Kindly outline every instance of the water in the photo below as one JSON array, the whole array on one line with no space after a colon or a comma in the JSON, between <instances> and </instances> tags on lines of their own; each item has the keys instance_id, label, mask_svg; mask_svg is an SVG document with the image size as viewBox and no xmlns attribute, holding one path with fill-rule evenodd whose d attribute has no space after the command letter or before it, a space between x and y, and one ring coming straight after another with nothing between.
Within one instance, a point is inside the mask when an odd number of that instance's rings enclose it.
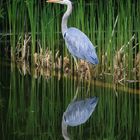
<instances>
[{"instance_id":1,"label":"water","mask_svg":"<svg viewBox=\"0 0 140 140\"><path fill-rule=\"evenodd\" d=\"M97 96L99 100L95 110L87 122L79 126L73 127L68 127L68 135L71 140L94 140L92 139L101 140L129 140L133 139L138 140L140 139L140 94L139 85L133 84L126 85L126 87L122 86L118 86L118 96L117 98L112 83L109 77L104 79L98 78L90 82L84 80L80 80L72 76L73 75L66 76L58 72L51 72L46 70L39 72L32 68L26 68L27 71L25 71L24 66L20 68L1 58L0 61L0 136L1 140L29 140L33 139L48 140L63 140L61 124L62 122L62 117L64 112L73 99L78 88L77 100L83 100L87 98Z\"/></svg>"}]
</instances>

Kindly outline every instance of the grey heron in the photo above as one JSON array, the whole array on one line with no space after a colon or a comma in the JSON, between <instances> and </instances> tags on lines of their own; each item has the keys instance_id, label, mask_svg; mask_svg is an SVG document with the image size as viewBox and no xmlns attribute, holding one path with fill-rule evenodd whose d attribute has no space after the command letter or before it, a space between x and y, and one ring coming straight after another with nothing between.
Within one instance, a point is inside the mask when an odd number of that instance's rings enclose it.
<instances>
[{"instance_id":1,"label":"grey heron","mask_svg":"<svg viewBox=\"0 0 140 140\"><path fill-rule=\"evenodd\" d=\"M67 9L62 18L61 29L62 27L62 34L65 41L67 47L69 51L72 55L73 56L76 63L77 69L78 67L78 63L77 65L76 57L80 59L85 60L90 63L93 64L98 64L99 62L96 52L95 48L89 39L83 32L78 29L74 27L72 27L68 28L67 25L68 18L70 15L72 11L72 4L70 0L49 0L46 2L53 3L57 3L65 5L67 5Z\"/></svg>"},{"instance_id":2,"label":"grey heron","mask_svg":"<svg viewBox=\"0 0 140 140\"><path fill-rule=\"evenodd\" d=\"M84 100L75 101L70 103L67 108L63 115L63 119L65 123L66 124L70 126L77 126L84 123L88 120L92 113L95 109L96 106L98 102L98 97L91 97L93 98L88 98Z\"/></svg>"},{"instance_id":3,"label":"grey heron","mask_svg":"<svg viewBox=\"0 0 140 140\"><path fill-rule=\"evenodd\" d=\"M88 98L84 100L79 100L77 101L73 100L68 106L66 110L63 114L62 121L62 131L63 137L66 139L64 140L69 140L69 138L67 132L67 126L72 126L72 127L80 125L86 122L92 114L94 111L97 105L98 101L98 97L91 97L93 98Z\"/></svg>"},{"instance_id":4,"label":"grey heron","mask_svg":"<svg viewBox=\"0 0 140 140\"><path fill-rule=\"evenodd\" d=\"M77 100L78 92L79 87L78 86L75 94L75 95L72 100L68 106L66 110L63 114L62 119L62 133L65 140L70 140L69 135L68 137L67 127L70 126L77 126L82 124L86 122L92 114L94 111L97 105L98 101L98 97L93 97L87 98L83 100Z\"/></svg>"}]
</instances>

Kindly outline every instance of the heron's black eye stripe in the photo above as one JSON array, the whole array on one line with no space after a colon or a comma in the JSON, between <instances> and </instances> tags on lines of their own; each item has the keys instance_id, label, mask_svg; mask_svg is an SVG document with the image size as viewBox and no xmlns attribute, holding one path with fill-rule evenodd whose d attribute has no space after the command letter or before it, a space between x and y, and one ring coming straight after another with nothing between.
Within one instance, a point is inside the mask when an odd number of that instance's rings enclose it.
<instances>
[{"instance_id":1,"label":"heron's black eye stripe","mask_svg":"<svg viewBox=\"0 0 140 140\"><path fill-rule=\"evenodd\" d=\"M64 33L64 39L66 37L66 33Z\"/></svg>"},{"instance_id":2,"label":"heron's black eye stripe","mask_svg":"<svg viewBox=\"0 0 140 140\"><path fill-rule=\"evenodd\" d=\"M66 122L66 117L64 115L64 119Z\"/></svg>"}]
</instances>

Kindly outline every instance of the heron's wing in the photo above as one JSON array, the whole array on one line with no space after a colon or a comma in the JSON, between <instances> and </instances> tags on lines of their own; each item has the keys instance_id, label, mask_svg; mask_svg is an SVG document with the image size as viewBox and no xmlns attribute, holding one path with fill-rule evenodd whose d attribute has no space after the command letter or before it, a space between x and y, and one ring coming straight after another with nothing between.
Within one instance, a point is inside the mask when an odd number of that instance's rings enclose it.
<instances>
[{"instance_id":1,"label":"heron's wing","mask_svg":"<svg viewBox=\"0 0 140 140\"><path fill-rule=\"evenodd\" d=\"M83 123L87 120L89 116L88 109L86 109L85 105L85 101L83 100L80 101L72 102L68 107L66 110L65 114L64 112L65 123L70 126L75 126L79 125Z\"/></svg>"},{"instance_id":2,"label":"heron's wing","mask_svg":"<svg viewBox=\"0 0 140 140\"><path fill-rule=\"evenodd\" d=\"M84 59L90 62L91 63L96 64L98 63L98 59L96 53L95 48L91 42L85 34L76 28L72 28L74 27L70 28L65 32L64 37L65 41L69 51L70 51L71 54L79 58Z\"/></svg>"},{"instance_id":3,"label":"heron's wing","mask_svg":"<svg viewBox=\"0 0 140 140\"><path fill-rule=\"evenodd\" d=\"M66 120L64 120L66 124L71 126L75 126L85 123L89 118L95 109L96 106L98 102L98 97L92 97L94 98L90 98L83 100L71 102L67 108L64 114L64 119Z\"/></svg>"}]
</instances>

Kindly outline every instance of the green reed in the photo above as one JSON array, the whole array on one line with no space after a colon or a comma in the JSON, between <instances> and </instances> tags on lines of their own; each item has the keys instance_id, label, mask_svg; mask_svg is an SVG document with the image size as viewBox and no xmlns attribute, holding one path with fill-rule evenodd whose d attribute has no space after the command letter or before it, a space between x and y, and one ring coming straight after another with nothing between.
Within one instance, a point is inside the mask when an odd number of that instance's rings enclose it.
<instances>
[{"instance_id":1,"label":"green reed","mask_svg":"<svg viewBox=\"0 0 140 140\"><path fill-rule=\"evenodd\" d=\"M127 60L129 65L129 69L132 69L133 65L133 58L135 55L133 55L134 50L132 48L137 42L138 44L140 39L139 26L140 28L139 21L139 12L140 14L139 0L132 4L132 0L128 0L126 4L124 0L120 2L113 0L106 2L95 2L91 1L87 2L80 0L73 3L73 10L72 14L69 19L68 26L73 26L78 28L87 34L87 35L91 40L97 49L97 53L99 57L100 63L101 63L103 55L107 54L107 58L105 62L110 70L109 71L113 72L113 58L116 53L123 45L127 43L134 34L136 34L135 40L130 43L128 47L125 48L125 54L130 56ZM19 36L23 36L23 34L27 33L31 33L31 55L33 56L34 53L39 51L38 45L42 47L44 52L48 47L52 52L54 57L56 50L61 50L63 56L67 55L69 54L67 50L64 46L64 41L62 37L61 30L61 22L62 16L66 9L63 5L55 4L49 4L45 2L40 3L40 2L32 0L30 1L26 1L10 0L7 4L8 18L10 33L12 34L10 39L11 43L11 53L15 52L15 47L17 43ZM117 16L119 18L115 24ZM135 50L135 54L138 52Z\"/></svg>"},{"instance_id":2,"label":"green reed","mask_svg":"<svg viewBox=\"0 0 140 140\"><path fill-rule=\"evenodd\" d=\"M37 29L38 20L39 16L38 18L39 14L38 16L37 2L33 0L29 1L26 1L27 8L28 10L28 14L29 18L30 28L32 40L31 43L32 41L31 52L33 57L34 51L35 53L36 39L36 35L37 31L36 33Z\"/></svg>"},{"instance_id":3,"label":"green reed","mask_svg":"<svg viewBox=\"0 0 140 140\"><path fill-rule=\"evenodd\" d=\"M21 37L23 41L24 31L25 20L24 22L25 15L25 6L23 1L19 2L18 0L10 0L6 3L7 5L7 11L5 11L5 15L4 20L7 20L4 23L4 28L3 26L4 30L6 30L9 34L10 32L10 41L11 51L11 55L12 59L15 59L16 47L17 43L19 38ZM8 21L7 18L7 14L8 16ZM8 28L7 26L8 23ZM7 28L9 29L6 29Z\"/></svg>"},{"instance_id":4,"label":"green reed","mask_svg":"<svg viewBox=\"0 0 140 140\"><path fill-rule=\"evenodd\" d=\"M0 7L0 19L5 17L3 15L4 9Z\"/></svg>"},{"instance_id":5,"label":"green reed","mask_svg":"<svg viewBox=\"0 0 140 140\"><path fill-rule=\"evenodd\" d=\"M11 57L14 58L15 49L16 43L16 36L15 38L16 30L16 24L17 26L16 19L16 11L18 3L16 0L13 0L12 2L9 0L9 4L7 6L9 21L9 25L10 33L14 35L9 36L12 38L10 38L11 46Z\"/></svg>"},{"instance_id":6,"label":"green reed","mask_svg":"<svg viewBox=\"0 0 140 140\"><path fill-rule=\"evenodd\" d=\"M83 99L95 96L99 97L99 101L97 106L94 112L86 123L76 127L68 127L68 132L71 139L79 139L83 140L87 138L92 139L102 139L106 137L108 139L121 139L123 136L123 139L133 138L134 135L138 139L140 130L138 120L139 120L140 112L139 102L140 96L132 93L129 90L125 92L125 91L118 90L118 96L117 98L114 91L110 84L109 88L104 86L106 82L111 82L112 80L107 78L100 87L97 83L98 81L85 82L84 80L74 80L72 76L67 77L63 76L59 77L57 72L55 76L53 76L47 80L44 76L35 77L32 69L32 75L26 75L22 74L20 70L13 65L11 65L11 71L9 72L9 67L0 67L1 71L0 77L4 84L9 82L10 88L4 90L1 86L0 88L2 92L0 94L3 99L3 104L4 110L1 115L0 126L2 121L3 130L3 134L2 139L9 139L14 138L16 139L21 138L32 139L30 138L39 139L62 139L61 124L63 112L64 112L69 104L73 100L78 88L77 100ZM8 74L6 82L5 81L5 75L4 73Z\"/></svg>"}]
</instances>

